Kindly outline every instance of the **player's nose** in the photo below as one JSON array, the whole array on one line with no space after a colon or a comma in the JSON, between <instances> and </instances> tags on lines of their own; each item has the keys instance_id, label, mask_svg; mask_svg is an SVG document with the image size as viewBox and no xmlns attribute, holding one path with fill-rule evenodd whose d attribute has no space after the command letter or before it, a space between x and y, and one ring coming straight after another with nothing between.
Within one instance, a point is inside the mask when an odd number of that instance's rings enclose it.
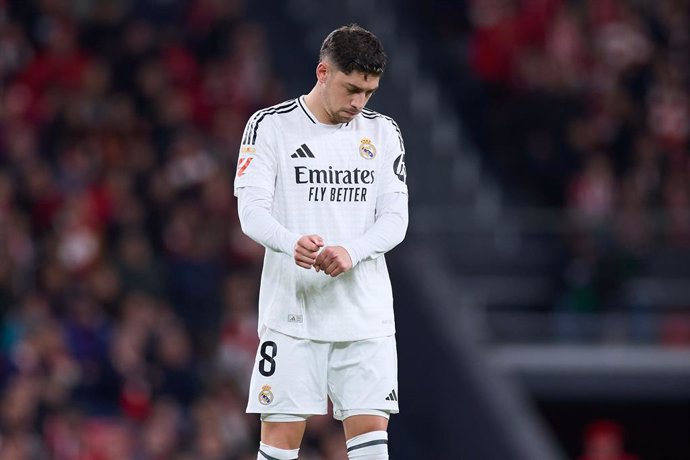
<instances>
[{"instance_id":1,"label":"player's nose","mask_svg":"<svg viewBox=\"0 0 690 460\"><path fill-rule=\"evenodd\" d=\"M351 102L352 107L357 111L361 111L365 105L366 101L366 96L362 93L358 93L353 95Z\"/></svg>"}]
</instances>

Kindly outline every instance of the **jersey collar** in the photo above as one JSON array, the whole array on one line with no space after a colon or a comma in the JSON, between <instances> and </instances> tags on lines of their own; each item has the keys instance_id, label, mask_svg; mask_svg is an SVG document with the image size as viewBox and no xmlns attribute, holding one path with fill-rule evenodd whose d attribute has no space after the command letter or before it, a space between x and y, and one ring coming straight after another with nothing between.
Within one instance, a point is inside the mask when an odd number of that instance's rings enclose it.
<instances>
[{"instance_id":1,"label":"jersey collar","mask_svg":"<svg viewBox=\"0 0 690 460\"><path fill-rule=\"evenodd\" d=\"M300 107L307 118L315 125L332 130L336 130L348 125L350 123L331 124L327 124L319 122L317 118L311 111L308 107L304 99L306 95L301 95L297 100Z\"/></svg>"}]
</instances>

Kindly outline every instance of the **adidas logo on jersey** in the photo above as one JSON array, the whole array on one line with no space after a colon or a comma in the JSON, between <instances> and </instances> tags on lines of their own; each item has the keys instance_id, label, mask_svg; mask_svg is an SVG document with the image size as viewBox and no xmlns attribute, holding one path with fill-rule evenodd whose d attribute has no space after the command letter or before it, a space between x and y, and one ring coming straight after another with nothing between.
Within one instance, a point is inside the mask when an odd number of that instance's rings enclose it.
<instances>
[{"instance_id":1,"label":"adidas logo on jersey","mask_svg":"<svg viewBox=\"0 0 690 460\"><path fill-rule=\"evenodd\" d=\"M302 323L303 321L303 316L300 314L288 314L288 322L295 323Z\"/></svg>"},{"instance_id":2,"label":"adidas logo on jersey","mask_svg":"<svg viewBox=\"0 0 690 460\"><path fill-rule=\"evenodd\" d=\"M302 144L301 147L296 150L296 152L291 155L291 158L315 158L314 154L311 151L306 144Z\"/></svg>"},{"instance_id":3,"label":"adidas logo on jersey","mask_svg":"<svg viewBox=\"0 0 690 460\"><path fill-rule=\"evenodd\" d=\"M398 401L398 398L395 389L393 389L389 396L385 398L385 400L390 401Z\"/></svg>"}]
</instances>

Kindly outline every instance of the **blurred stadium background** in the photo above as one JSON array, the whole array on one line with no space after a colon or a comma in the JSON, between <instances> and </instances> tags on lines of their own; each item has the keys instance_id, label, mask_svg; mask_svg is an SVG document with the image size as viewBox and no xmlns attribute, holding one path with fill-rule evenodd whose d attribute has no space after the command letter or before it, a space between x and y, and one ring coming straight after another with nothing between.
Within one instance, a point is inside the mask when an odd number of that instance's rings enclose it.
<instances>
[{"instance_id":1,"label":"blurred stadium background","mask_svg":"<svg viewBox=\"0 0 690 460\"><path fill-rule=\"evenodd\" d=\"M392 60L371 107L397 119L405 135L412 218L406 242L388 256L397 300L401 414L391 421L392 459L535 460L690 460L690 79L690 4L684 0L282 0L0 0L0 460L247 460L256 458L258 420L244 414L245 391L257 341L255 304L263 250L241 234L231 189L239 141L246 119L255 110L310 90L319 44L328 30L355 21L379 34ZM346 460L341 428L328 417L314 417L300 459Z\"/></svg>"}]
</instances>

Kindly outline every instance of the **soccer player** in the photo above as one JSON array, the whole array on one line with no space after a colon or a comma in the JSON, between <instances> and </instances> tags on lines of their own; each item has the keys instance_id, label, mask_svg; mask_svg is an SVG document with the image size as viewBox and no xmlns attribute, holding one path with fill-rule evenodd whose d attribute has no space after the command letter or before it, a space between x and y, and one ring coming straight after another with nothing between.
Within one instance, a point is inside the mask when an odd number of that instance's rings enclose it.
<instances>
[{"instance_id":1,"label":"soccer player","mask_svg":"<svg viewBox=\"0 0 690 460\"><path fill-rule=\"evenodd\" d=\"M403 240L408 221L404 142L397 124L390 118L364 107L377 89L388 58L377 36L354 24L331 31L321 46L315 85L310 93L255 113L247 123L241 145L234 187L243 231L266 248L259 298L259 345L249 391L248 413L261 413L262 427L258 459L296 459L309 415L327 413L327 397L333 402L334 418L343 421L349 459L388 459L387 430L389 415L398 412L397 362L392 291L384 254Z\"/></svg>"}]
</instances>

